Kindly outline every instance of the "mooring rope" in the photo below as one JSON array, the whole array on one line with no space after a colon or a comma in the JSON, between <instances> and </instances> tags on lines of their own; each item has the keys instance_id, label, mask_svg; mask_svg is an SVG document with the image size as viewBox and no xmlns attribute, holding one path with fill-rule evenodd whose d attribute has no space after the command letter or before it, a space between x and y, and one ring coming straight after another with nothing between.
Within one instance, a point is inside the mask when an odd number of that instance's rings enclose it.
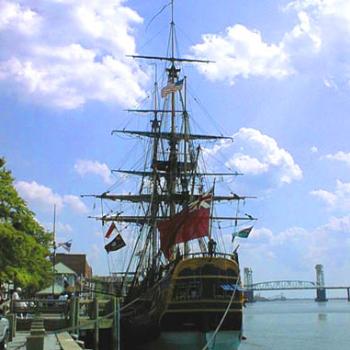
<instances>
[{"instance_id":1,"label":"mooring rope","mask_svg":"<svg viewBox=\"0 0 350 350\"><path fill-rule=\"evenodd\" d=\"M209 346L215 338L221 327L224 321L231 306L235 296L237 289L238 286L240 282L240 276L239 276L236 283L235 288L235 289L232 294L229 302L224 314L223 315L217 327L209 340L208 340L206 344L201 350L206 350L210 347Z\"/></svg>"}]
</instances>

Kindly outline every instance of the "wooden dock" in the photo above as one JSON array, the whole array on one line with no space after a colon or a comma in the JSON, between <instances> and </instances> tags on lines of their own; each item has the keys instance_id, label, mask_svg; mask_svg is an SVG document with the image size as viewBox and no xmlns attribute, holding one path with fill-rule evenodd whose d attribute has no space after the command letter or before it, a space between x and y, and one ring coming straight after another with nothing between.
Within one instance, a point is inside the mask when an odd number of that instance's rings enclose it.
<instances>
[{"instance_id":1,"label":"wooden dock","mask_svg":"<svg viewBox=\"0 0 350 350\"><path fill-rule=\"evenodd\" d=\"M100 330L111 330L112 350L118 350L120 347L119 304L119 299L112 297L106 300L94 299L84 299L75 297L68 301L35 299L22 299L20 304L17 302L12 302L6 316L10 320L11 327L9 349L14 350L19 350L23 349L32 350L54 350L58 349L69 350L81 349L82 342L78 336L89 332L93 339L93 343L91 347L95 350L100 350ZM19 307L25 303L27 307Z\"/></svg>"}]
</instances>

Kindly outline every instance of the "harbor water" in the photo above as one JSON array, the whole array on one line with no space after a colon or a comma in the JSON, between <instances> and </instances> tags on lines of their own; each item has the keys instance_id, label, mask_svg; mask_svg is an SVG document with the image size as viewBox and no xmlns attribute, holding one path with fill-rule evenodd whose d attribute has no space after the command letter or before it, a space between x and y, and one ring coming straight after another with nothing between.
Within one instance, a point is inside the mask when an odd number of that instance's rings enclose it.
<instances>
[{"instance_id":1,"label":"harbor water","mask_svg":"<svg viewBox=\"0 0 350 350\"><path fill-rule=\"evenodd\" d=\"M244 335L248 338L242 342L239 350L256 350L260 349L271 350L350 350L350 303L346 300L333 300L323 303L318 303L311 300L288 300L282 301L259 302L248 304L244 311Z\"/></svg>"}]
</instances>

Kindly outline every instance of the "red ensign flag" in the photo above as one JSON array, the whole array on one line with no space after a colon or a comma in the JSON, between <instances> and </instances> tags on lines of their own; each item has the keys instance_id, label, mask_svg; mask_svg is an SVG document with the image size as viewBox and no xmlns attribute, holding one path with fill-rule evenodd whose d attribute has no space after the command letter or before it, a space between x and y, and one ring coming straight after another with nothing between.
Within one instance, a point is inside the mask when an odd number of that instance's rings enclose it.
<instances>
[{"instance_id":1,"label":"red ensign flag","mask_svg":"<svg viewBox=\"0 0 350 350\"><path fill-rule=\"evenodd\" d=\"M190 240L208 235L209 229L210 206L212 198L212 193L206 193L190 204L188 208L186 208L179 213L175 215L170 219L159 222L157 226L160 232L161 249L166 257L169 259L171 252L170 248L175 244L189 241Z\"/></svg>"}]
</instances>

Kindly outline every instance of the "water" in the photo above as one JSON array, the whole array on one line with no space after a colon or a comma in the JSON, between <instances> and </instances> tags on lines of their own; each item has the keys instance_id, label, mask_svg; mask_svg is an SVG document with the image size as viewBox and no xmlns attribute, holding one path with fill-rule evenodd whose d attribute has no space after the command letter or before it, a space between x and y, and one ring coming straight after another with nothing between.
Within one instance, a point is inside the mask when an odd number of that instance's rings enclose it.
<instances>
[{"instance_id":1,"label":"water","mask_svg":"<svg viewBox=\"0 0 350 350\"><path fill-rule=\"evenodd\" d=\"M350 350L350 302L343 300L334 300L323 303L317 303L311 300L295 301L288 301L260 302L252 304L248 304L244 311L244 335L248 338L241 345L239 350L257 350L261 349L268 350Z\"/></svg>"}]
</instances>

